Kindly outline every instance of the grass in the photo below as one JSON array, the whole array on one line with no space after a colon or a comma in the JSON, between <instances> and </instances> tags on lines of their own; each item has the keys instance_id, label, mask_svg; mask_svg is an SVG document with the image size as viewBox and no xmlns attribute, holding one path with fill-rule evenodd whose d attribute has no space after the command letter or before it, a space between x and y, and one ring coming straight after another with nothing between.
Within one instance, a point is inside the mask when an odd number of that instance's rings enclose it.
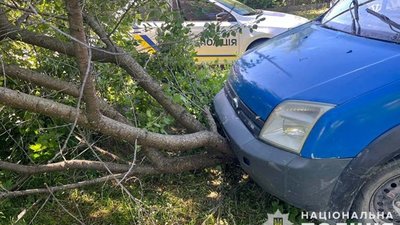
<instances>
[{"instance_id":1,"label":"grass","mask_svg":"<svg viewBox=\"0 0 400 225\"><path fill-rule=\"evenodd\" d=\"M9 200L1 200L0 205L0 224L16 224L20 225L31 224L47 224L51 225L68 224L80 224L78 220L86 224L96 224L100 225L113 224L201 224L209 225L214 224L262 224L267 218L267 214L274 212L278 207L282 211L287 212L292 211L292 216L299 215L298 211L266 193L235 165L229 165L195 172L144 178L140 180L132 180L126 186L134 198L131 198L115 184L108 184L56 194L45 203L47 196L39 196ZM27 209L26 214L17 222L18 215Z\"/></svg>"},{"instance_id":2,"label":"grass","mask_svg":"<svg viewBox=\"0 0 400 225\"><path fill-rule=\"evenodd\" d=\"M129 195L114 183L99 185L88 188L57 193L52 196L32 196L21 198L0 200L0 224L16 224L21 225L34 224L41 225L86 224L106 225L115 224L121 225L130 224L201 224L210 225L214 224L223 225L228 224L259 225L266 221L268 213L272 213L279 209L285 213L290 213L291 222L300 223L299 216L301 211L279 200L265 192L256 184L236 165L227 165L195 172L142 178L130 180L125 186L131 195ZM323 13L325 9L319 10L310 10L292 13L311 19ZM36 186L43 186L46 178L36 178ZM59 178L58 181L68 182L68 180ZM55 174L53 178L57 176L63 174Z\"/></svg>"}]
</instances>

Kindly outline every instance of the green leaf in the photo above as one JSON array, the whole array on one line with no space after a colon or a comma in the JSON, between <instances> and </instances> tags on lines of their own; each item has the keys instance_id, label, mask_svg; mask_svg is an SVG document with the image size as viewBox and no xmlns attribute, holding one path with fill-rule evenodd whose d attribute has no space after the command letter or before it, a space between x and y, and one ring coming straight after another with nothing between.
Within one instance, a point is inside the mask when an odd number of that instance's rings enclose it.
<instances>
[{"instance_id":1,"label":"green leaf","mask_svg":"<svg viewBox=\"0 0 400 225\"><path fill-rule=\"evenodd\" d=\"M45 146L40 143L35 143L37 144L29 145L29 149L30 149L35 152L39 152L44 150L47 149L47 146Z\"/></svg>"}]
</instances>

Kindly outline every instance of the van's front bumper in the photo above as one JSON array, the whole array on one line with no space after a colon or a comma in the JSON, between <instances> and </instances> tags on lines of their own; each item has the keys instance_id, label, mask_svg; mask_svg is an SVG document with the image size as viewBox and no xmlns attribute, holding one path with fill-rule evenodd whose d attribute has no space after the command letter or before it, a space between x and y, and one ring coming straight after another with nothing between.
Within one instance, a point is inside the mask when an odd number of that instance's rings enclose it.
<instances>
[{"instance_id":1,"label":"van's front bumper","mask_svg":"<svg viewBox=\"0 0 400 225\"><path fill-rule=\"evenodd\" d=\"M352 159L310 159L304 158L296 154L288 152L267 144L260 140L251 133L239 118L229 102L227 98L224 89L214 98L214 104L215 112L223 129L230 141L231 146L245 171L261 186L268 192L289 203L300 208L310 211L324 211L328 210L328 201L340 175L351 160Z\"/></svg>"}]
</instances>

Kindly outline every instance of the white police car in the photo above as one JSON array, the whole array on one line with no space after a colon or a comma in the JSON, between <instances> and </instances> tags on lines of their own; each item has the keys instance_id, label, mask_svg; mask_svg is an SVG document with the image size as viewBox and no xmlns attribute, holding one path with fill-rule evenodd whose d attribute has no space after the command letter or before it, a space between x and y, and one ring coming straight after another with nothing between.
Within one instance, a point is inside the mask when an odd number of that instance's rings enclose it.
<instances>
[{"instance_id":1,"label":"white police car","mask_svg":"<svg viewBox=\"0 0 400 225\"><path fill-rule=\"evenodd\" d=\"M194 36L203 31L206 25L210 23L218 23L222 29L228 29L232 27L238 28L242 28L242 33L238 32L236 36L231 36L224 38L222 44L216 45L213 39L206 39L197 50L197 57L200 62L220 60L234 60L247 50L270 38L279 34L289 29L307 22L308 20L302 17L284 13L260 10L256 10L235 0L206 0L202 1L196 0L172 0L171 5L180 12L188 25L192 23L191 30ZM150 29L140 26L134 25L133 34L134 38L141 44L141 50L152 52L157 51L157 45L155 41L156 29ZM162 21L149 21L145 24L160 28ZM257 29L251 31L251 26L261 18L266 18L257 24Z\"/></svg>"}]
</instances>

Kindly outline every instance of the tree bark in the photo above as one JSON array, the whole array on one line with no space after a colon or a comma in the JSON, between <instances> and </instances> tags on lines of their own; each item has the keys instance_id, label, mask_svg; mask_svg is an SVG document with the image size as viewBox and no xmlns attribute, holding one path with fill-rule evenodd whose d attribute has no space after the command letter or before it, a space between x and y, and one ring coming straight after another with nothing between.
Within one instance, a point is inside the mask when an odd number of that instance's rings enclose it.
<instances>
[{"instance_id":1,"label":"tree bark","mask_svg":"<svg viewBox=\"0 0 400 225\"><path fill-rule=\"evenodd\" d=\"M81 7L78 0L66 0L65 2L68 14L68 18L71 36L77 39L73 41L75 52L75 56L78 66L80 73L81 83L81 87L83 90L83 95L86 105L86 113L90 123L94 125L99 122L101 116L96 95L95 77L94 77L92 68L91 63L91 51L86 40L86 35L84 29L83 22L83 18L82 14Z\"/></svg>"},{"instance_id":2,"label":"tree bark","mask_svg":"<svg viewBox=\"0 0 400 225\"><path fill-rule=\"evenodd\" d=\"M32 83L33 84L44 87L48 89L57 91L71 96L77 98L80 96L80 91L78 86L72 83L65 81L40 73L30 70L21 68L17 66L13 65L3 65L3 73L8 76ZM105 100L98 98L99 105L101 111L104 115L123 123L130 124L129 120L121 114L105 101Z\"/></svg>"},{"instance_id":3,"label":"tree bark","mask_svg":"<svg viewBox=\"0 0 400 225\"><path fill-rule=\"evenodd\" d=\"M29 111L43 114L54 118L58 118L72 123L78 118L78 125L88 128L91 128L99 132L110 136L117 139L123 139L133 144L137 143L141 145L147 146L160 149L164 149L170 151L182 151L204 147L225 153L231 155L230 147L225 139L216 133L208 131L200 131L192 134L176 135L167 135L149 132L145 130L128 125L109 118L104 116L101 116L99 123L90 125L86 116L82 113L77 113L76 109L72 107L46 99L11 90L6 88L0 87L0 103L15 108L24 109Z\"/></svg>"}]
</instances>

